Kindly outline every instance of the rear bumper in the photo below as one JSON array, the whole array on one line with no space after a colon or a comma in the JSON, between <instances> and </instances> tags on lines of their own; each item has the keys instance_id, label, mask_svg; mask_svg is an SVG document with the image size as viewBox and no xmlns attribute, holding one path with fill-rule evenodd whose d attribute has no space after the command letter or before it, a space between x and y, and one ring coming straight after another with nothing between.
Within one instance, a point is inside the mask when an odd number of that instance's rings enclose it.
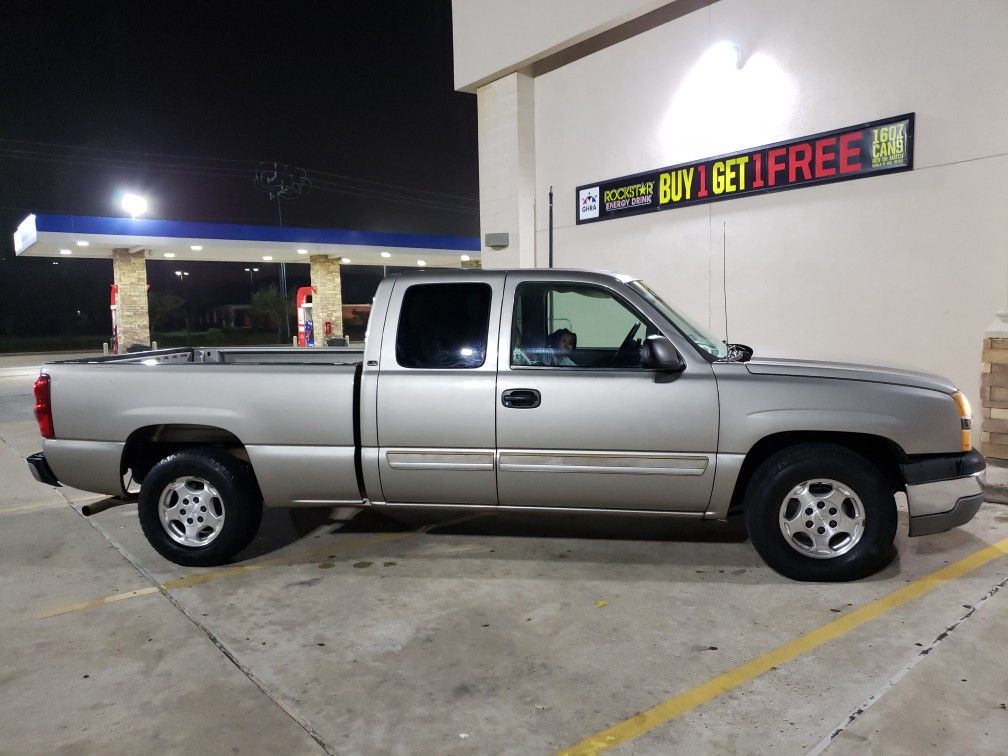
<instances>
[{"instance_id":1,"label":"rear bumper","mask_svg":"<svg viewBox=\"0 0 1008 756\"><path fill-rule=\"evenodd\" d=\"M985 479L986 461L976 449L962 454L938 455L916 458L901 466L905 481L910 520L909 533L911 537L940 533L969 522L976 514L984 498L983 484Z\"/></svg>"},{"instance_id":2,"label":"rear bumper","mask_svg":"<svg viewBox=\"0 0 1008 756\"><path fill-rule=\"evenodd\" d=\"M27 457L26 461L35 480L56 487L60 487L61 485L46 461L44 453L38 452Z\"/></svg>"}]
</instances>

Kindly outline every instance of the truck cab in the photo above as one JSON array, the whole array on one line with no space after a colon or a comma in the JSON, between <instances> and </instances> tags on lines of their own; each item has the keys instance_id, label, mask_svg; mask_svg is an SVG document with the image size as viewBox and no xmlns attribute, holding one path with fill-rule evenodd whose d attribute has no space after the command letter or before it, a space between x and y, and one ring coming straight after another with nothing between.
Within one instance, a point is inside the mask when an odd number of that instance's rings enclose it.
<instances>
[{"instance_id":1,"label":"truck cab","mask_svg":"<svg viewBox=\"0 0 1008 756\"><path fill-rule=\"evenodd\" d=\"M716 469L718 400L711 359L667 323L627 277L569 271L406 274L381 283L374 309L387 312L380 339L370 338L381 324L372 320L365 352L363 407L376 409L373 418L361 418L365 468L378 473L370 482L385 504L458 504L559 509L670 510L702 517L709 503ZM644 361L646 339L667 338L682 361L660 375ZM574 347L562 350L560 339L574 336Z\"/></svg>"}]
</instances>

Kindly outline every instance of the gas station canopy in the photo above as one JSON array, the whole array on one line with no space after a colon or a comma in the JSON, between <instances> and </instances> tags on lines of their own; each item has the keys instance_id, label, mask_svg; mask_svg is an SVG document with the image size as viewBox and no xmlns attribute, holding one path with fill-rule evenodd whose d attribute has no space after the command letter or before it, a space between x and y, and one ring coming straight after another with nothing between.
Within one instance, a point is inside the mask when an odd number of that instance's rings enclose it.
<instances>
[{"instance_id":1,"label":"gas station canopy","mask_svg":"<svg viewBox=\"0 0 1008 756\"><path fill-rule=\"evenodd\" d=\"M434 267L459 267L461 261L477 259L480 249L479 238L310 228L231 224L152 219L51 214L28 215L14 233L14 245L17 256L48 257L112 258L113 249L148 250L147 260L172 259L180 261L308 263L311 256L322 255L341 258L352 264L403 266L428 265Z\"/></svg>"}]
</instances>

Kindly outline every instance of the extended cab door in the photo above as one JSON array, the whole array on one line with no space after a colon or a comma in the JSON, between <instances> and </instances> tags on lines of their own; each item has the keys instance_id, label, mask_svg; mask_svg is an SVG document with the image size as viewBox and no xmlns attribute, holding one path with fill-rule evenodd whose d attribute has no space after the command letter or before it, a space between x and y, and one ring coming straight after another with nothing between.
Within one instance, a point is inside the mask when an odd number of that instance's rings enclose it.
<instances>
[{"instance_id":1,"label":"extended cab door","mask_svg":"<svg viewBox=\"0 0 1008 756\"><path fill-rule=\"evenodd\" d=\"M662 333L656 325L661 317L629 289L604 282L609 279L565 273L557 281L545 273L508 273L502 317L502 341L509 335L511 343L500 350L497 393L498 489L500 505L704 512L709 503L715 471L718 419L717 388L711 365L692 349L678 332L664 334L676 345L688 366L680 375L663 374L640 367L639 343L648 335Z\"/></svg>"},{"instance_id":2,"label":"extended cab door","mask_svg":"<svg viewBox=\"0 0 1008 756\"><path fill-rule=\"evenodd\" d=\"M377 416L378 468L383 499L391 503L497 504L495 460L495 409L496 356L504 274L475 275L471 273L433 271L421 276L404 276L394 282L383 332L377 390Z\"/></svg>"}]
</instances>

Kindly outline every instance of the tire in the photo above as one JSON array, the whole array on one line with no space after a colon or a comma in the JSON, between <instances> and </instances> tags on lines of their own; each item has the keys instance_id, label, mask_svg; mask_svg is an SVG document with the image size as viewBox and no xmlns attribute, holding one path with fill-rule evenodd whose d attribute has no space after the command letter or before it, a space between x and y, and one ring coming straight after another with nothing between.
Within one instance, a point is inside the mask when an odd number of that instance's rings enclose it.
<instances>
[{"instance_id":1,"label":"tire","mask_svg":"<svg viewBox=\"0 0 1008 756\"><path fill-rule=\"evenodd\" d=\"M796 580L830 582L857 580L872 575L889 564L895 556L894 542L897 525L897 513L893 492L878 469L864 457L845 447L824 443L806 443L785 448L770 456L755 471L747 487L744 503L744 515L749 536L756 550L768 565L783 576Z\"/></svg>"},{"instance_id":2,"label":"tire","mask_svg":"<svg viewBox=\"0 0 1008 756\"><path fill-rule=\"evenodd\" d=\"M153 466L144 479L138 499L138 514L142 530L153 548L168 560L183 566L214 566L227 563L251 542L257 531L262 517L262 500L250 465L216 449L195 449L178 452L163 459Z\"/></svg>"}]
</instances>

